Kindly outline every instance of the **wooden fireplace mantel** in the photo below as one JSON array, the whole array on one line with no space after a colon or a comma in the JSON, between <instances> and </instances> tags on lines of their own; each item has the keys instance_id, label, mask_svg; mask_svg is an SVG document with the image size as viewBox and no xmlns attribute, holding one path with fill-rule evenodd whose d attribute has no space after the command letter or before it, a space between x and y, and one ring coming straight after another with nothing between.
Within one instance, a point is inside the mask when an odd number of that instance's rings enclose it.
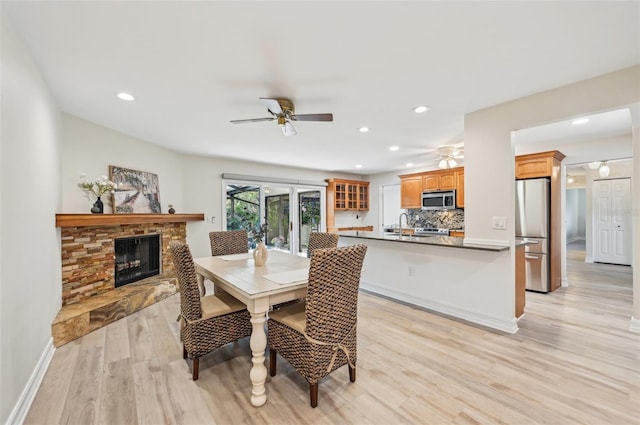
<instances>
[{"instance_id":1,"label":"wooden fireplace mantel","mask_svg":"<svg viewBox=\"0 0 640 425\"><path fill-rule=\"evenodd\" d=\"M175 223L191 221L204 221L204 213L180 214L68 214L58 213L56 216L56 227L72 227L95 226L107 226L150 223Z\"/></svg>"}]
</instances>

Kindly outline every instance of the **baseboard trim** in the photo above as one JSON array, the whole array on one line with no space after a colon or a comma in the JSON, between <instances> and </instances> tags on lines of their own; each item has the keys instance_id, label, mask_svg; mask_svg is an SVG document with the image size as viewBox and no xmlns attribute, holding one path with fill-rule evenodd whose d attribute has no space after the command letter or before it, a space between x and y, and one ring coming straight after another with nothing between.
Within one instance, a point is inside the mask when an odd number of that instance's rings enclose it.
<instances>
[{"instance_id":1,"label":"baseboard trim","mask_svg":"<svg viewBox=\"0 0 640 425\"><path fill-rule=\"evenodd\" d=\"M637 319L632 316L631 318L629 331L636 333L640 333L640 319Z\"/></svg>"},{"instance_id":2,"label":"baseboard trim","mask_svg":"<svg viewBox=\"0 0 640 425\"><path fill-rule=\"evenodd\" d=\"M460 319L507 333L514 334L519 330L517 323L518 319L506 320L471 311L457 307L436 302L408 295L372 284L361 279L360 288L365 292L375 295L381 296L400 303L414 307L428 310L450 316L455 319Z\"/></svg>"},{"instance_id":3,"label":"baseboard trim","mask_svg":"<svg viewBox=\"0 0 640 425\"><path fill-rule=\"evenodd\" d=\"M22 425L33 402L54 354L55 350L53 343L53 338L50 338L34 369L13 410L9 416L6 425Z\"/></svg>"}]
</instances>

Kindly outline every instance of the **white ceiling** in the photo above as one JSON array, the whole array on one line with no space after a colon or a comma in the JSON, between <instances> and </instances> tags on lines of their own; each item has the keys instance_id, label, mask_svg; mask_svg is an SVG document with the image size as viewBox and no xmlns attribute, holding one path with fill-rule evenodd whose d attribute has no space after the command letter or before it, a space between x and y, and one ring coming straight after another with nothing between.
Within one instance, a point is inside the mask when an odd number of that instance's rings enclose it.
<instances>
[{"instance_id":1,"label":"white ceiling","mask_svg":"<svg viewBox=\"0 0 640 425\"><path fill-rule=\"evenodd\" d=\"M403 169L408 161L419 167L435 168L435 148L463 142L463 114L640 63L640 2L337 2L203 2L61 2L1 1L1 7L25 41L64 111L137 138L185 153L236 158L317 169L367 174ZM333 123L296 122L297 136L285 137L274 122L233 125L230 120L269 116L259 97L288 97L294 101L297 114L333 112ZM585 125L584 142L557 130L578 131L560 123L545 130L531 130L521 150L540 151L591 142L594 155L602 155ZM630 132L630 121L613 113L613 129L603 130L609 140ZM114 97L121 90L132 92L137 101L126 103ZM423 104L432 108L425 114L413 114L412 107ZM371 128L367 134L357 131L361 125ZM388 150L390 144L401 147L396 153Z\"/></svg>"}]
</instances>

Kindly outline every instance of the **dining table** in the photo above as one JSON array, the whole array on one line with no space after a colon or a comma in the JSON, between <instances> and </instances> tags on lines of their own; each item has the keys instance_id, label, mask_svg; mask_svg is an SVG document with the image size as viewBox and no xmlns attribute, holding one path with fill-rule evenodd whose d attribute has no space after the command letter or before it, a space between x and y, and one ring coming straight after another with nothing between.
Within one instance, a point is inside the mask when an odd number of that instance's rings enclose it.
<instances>
[{"instance_id":1,"label":"dining table","mask_svg":"<svg viewBox=\"0 0 640 425\"><path fill-rule=\"evenodd\" d=\"M267 376L267 369L265 365L265 355L267 340L265 325L268 313L273 305L306 297L310 259L278 250L269 250L267 262L260 267L255 264L252 253L204 257L194 259L199 284L204 286L204 279L208 279L246 305L251 317L252 331L250 338L250 345L252 353L252 365L249 376L252 383L251 404L257 407L264 405L267 399L265 384Z\"/></svg>"}]
</instances>

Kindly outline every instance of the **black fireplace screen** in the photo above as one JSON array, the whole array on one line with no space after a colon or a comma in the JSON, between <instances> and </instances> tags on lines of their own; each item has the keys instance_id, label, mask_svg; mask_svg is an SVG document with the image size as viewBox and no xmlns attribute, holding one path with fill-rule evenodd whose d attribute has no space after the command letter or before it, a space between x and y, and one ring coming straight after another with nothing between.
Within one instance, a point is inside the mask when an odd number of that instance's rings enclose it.
<instances>
[{"instance_id":1,"label":"black fireplace screen","mask_svg":"<svg viewBox=\"0 0 640 425\"><path fill-rule=\"evenodd\" d=\"M152 235L147 235L115 239L115 287L121 286L152 276L160 274L161 263L160 242L160 234L154 234Z\"/></svg>"}]
</instances>

